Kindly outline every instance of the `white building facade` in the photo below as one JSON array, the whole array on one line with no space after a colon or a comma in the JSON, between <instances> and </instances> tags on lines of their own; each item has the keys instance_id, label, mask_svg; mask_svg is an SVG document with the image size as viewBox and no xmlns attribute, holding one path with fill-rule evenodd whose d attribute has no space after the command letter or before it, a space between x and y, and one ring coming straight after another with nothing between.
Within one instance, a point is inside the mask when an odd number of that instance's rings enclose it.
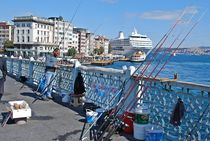
<instances>
[{"instance_id":1,"label":"white building facade","mask_svg":"<svg viewBox=\"0 0 210 141\"><path fill-rule=\"evenodd\" d=\"M39 17L33 16L24 16L22 17L15 17L13 21L14 23L15 28L14 29L14 54L18 56L28 57L33 56L37 57L41 54L51 52L56 47L53 41L53 35L54 23L53 21L46 18Z\"/></svg>"},{"instance_id":2,"label":"white building facade","mask_svg":"<svg viewBox=\"0 0 210 141\"><path fill-rule=\"evenodd\" d=\"M72 46L71 47L75 48L76 51L78 51L78 39L79 41L78 36L80 35L76 32L73 32L72 41Z\"/></svg>"},{"instance_id":3,"label":"white building facade","mask_svg":"<svg viewBox=\"0 0 210 141\"><path fill-rule=\"evenodd\" d=\"M59 16L61 17L51 17L47 19L53 20L54 24L53 35L53 40L56 45L60 48L61 55L65 54L67 53L69 48L73 47L76 44L74 43L73 42L73 27L71 23L67 21L64 21L63 17Z\"/></svg>"}]
</instances>

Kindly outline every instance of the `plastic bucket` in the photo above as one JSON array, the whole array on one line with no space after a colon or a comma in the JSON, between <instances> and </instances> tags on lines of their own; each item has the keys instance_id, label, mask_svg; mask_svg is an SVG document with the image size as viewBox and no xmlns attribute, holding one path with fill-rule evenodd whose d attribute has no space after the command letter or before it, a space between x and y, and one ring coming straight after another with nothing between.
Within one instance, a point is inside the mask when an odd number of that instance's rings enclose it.
<instances>
[{"instance_id":1,"label":"plastic bucket","mask_svg":"<svg viewBox=\"0 0 210 141\"><path fill-rule=\"evenodd\" d=\"M67 103L71 102L70 101L70 98L69 93L65 92L66 91L61 91L60 95L62 98L62 102Z\"/></svg>"},{"instance_id":2,"label":"plastic bucket","mask_svg":"<svg viewBox=\"0 0 210 141\"><path fill-rule=\"evenodd\" d=\"M148 124L149 122L149 116L150 112L148 108L148 106L144 105L142 106L140 106L135 109L135 122L138 124Z\"/></svg>"},{"instance_id":3,"label":"plastic bucket","mask_svg":"<svg viewBox=\"0 0 210 141\"><path fill-rule=\"evenodd\" d=\"M98 117L99 116L104 113L104 109L102 108L97 108L96 111L98 113Z\"/></svg>"},{"instance_id":4,"label":"plastic bucket","mask_svg":"<svg viewBox=\"0 0 210 141\"><path fill-rule=\"evenodd\" d=\"M98 113L93 111L89 109L86 109L86 122L89 123L93 123L94 122L96 117L98 114Z\"/></svg>"},{"instance_id":5,"label":"plastic bucket","mask_svg":"<svg viewBox=\"0 0 210 141\"><path fill-rule=\"evenodd\" d=\"M162 127L156 125L152 125L150 126L145 128L146 136L146 141L162 141L163 137L163 135L164 131Z\"/></svg>"},{"instance_id":6,"label":"plastic bucket","mask_svg":"<svg viewBox=\"0 0 210 141\"><path fill-rule=\"evenodd\" d=\"M67 103L71 102L70 101L70 96L66 94L66 96L65 94L62 98L62 102Z\"/></svg>"},{"instance_id":7,"label":"plastic bucket","mask_svg":"<svg viewBox=\"0 0 210 141\"><path fill-rule=\"evenodd\" d=\"M125 133L132 134L133 132L133 125L134 117L135 117L134 113L130 112L125 112L125 114L123 116L123 122L129 126L123 129Z\"/></svg>"},{"instance_id":8,"label":"plastic bucket","mask_svg":"<svg viewBox=\"0 0 210 141\"><path fill-rule=\"evenodd\" d=\"M146 135L145 128L151 125L147 124L138 124L134 122L133 121L134 130L134 134L133 134L135 139L141 140L145 140L146 139Z\"/></svg>"}]
</instances>

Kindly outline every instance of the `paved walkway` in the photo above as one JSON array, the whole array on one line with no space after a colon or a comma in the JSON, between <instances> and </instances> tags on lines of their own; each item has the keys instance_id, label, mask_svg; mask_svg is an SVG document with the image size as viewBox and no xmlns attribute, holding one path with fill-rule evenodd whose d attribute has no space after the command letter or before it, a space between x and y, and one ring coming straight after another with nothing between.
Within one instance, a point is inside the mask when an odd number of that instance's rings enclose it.
<instances>
[{"instance_id":1,"label":"paved walkway","mask_svg":"<svg viewBox=\"0 0 210 141\"><path fill-rule=\"evenodd\" d=\"M84 118L81 114L82 112L81 108L75 108L68 105L64 105L56 101L36 101L33 105L32 102L34 99L34 94L29 87L25 86L21 89L22 84L11 78L7 76L7 80L5 84L5 93L0 104L0 109L2 114L6 111L5 104L7 101L18 100L24 100L28 103L32 110L32 116L26 124L22 125L12 124L8 124L4 127L0 127L0 141L78 141L80 136L83 125ZM114 135L113 141L124 141L128 140L126 137L118 135Z\"/></svg>"}]
</instances>

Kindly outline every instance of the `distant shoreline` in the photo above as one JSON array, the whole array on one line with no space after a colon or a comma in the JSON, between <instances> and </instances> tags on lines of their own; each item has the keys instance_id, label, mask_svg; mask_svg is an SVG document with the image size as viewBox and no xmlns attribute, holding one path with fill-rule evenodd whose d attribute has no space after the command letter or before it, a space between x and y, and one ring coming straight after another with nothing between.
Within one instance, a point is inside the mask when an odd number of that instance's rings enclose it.
<instances>
[{"instance_id":1,"label":"distant shoreline","mask_svg":"<svg viewBox=\"0 0 210 141\"><path fill-rule=\"evenodd\" d=\"M176 50L176 54L180 54L193 55L210 55L210 47L196 47L192 48L180 48Z\"/></svg>"}]
</instances>

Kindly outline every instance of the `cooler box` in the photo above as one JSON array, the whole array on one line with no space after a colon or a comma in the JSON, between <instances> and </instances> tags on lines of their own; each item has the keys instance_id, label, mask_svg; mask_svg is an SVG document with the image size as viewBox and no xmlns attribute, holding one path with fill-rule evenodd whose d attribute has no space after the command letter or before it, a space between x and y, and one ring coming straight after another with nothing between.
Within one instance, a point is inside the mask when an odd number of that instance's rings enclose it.
<instances>
[{"instance_id":1,"label":"cooler box","mask_svg":"<svg viewBox=\"0 0 210 141\"><path fill-rule=\"evenodd\" d=\"M12 119L21 118L27 118L31 117L31 109L26 101L22 100L18 101L9 101L7 107L8 110L12 112L12 117L11 117Z\"/></svg>"}]
</instances>

